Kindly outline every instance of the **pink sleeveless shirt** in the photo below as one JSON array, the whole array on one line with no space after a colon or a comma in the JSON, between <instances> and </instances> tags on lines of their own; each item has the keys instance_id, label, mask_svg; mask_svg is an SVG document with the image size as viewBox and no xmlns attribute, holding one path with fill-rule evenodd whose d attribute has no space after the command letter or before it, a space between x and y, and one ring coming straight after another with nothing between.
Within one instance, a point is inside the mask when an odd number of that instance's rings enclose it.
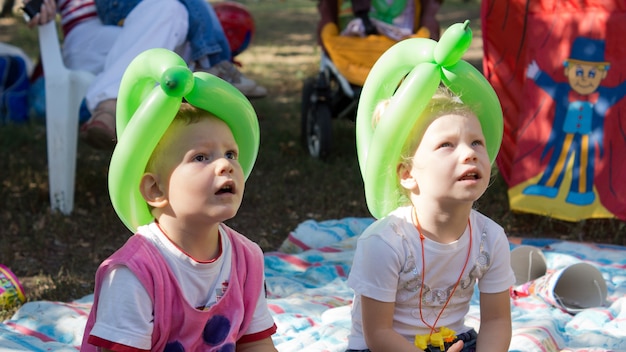
<instances>
[{"instance_id":1,"label":"pink sleeveless shirt","mask_svg":"<svg viewBox=\"0 0 626 352\"><path fill-rule=\"evenodd\" d=\"M176 351L218 351L235 350L236 343L247 330L254 314L260 291L263 287L263 254L258 245L226 226L222 225L232 244L232 266L228 288L224 295L214 306L204 311L197 310L187 303L175 277L158 249L147 239L137 233L129 239L127 243L101 264L96 274L94 303L87 322L82 344L81 351L97 351L97 347L88 343L90 333L95 323L100 288L106 273L115 266L120 265L128 267L138 278L152 299L154 319L151 351L171 350Z\"/></svg>"}]
</instances>

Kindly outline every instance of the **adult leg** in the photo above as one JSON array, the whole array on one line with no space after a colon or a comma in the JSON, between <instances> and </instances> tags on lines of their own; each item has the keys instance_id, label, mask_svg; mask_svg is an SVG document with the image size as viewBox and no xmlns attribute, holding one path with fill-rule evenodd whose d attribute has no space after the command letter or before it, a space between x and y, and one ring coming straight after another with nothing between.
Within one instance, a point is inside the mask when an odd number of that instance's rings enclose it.
<instances>
[{"instance_id":1,"label":"adult leg","mask_svg":"<svg viewBox=\"0 0 626 352\"><path fill-rule=\"evenodd\" d=\"M237 88L248 98L259 98L267 95L266 88L258 84L253 80L243 75L232 63L232 53L221 23L212 5L204 0L180 0L185 3L190 15L190 24L188 36L191 57L186 59L193 70L205 71L222 78Z\"/></svg>"},{"instance_id":2,"label":"adult leg","mask_svg":"<svg viewBox=\"0 0 626 352\"><path fill-rule=\"evenodd\" d=\"M103 71L98 74L86 94L87 106L89 110L93 112L92 117L81 128L81 137L94 147L104 149L111 149L116 145L115 125L115 114L117 97L122 77L130 62L138 55L146 50L154 48L164 48L175 51L182 47L185 42L188 28L188 13L186 7L177 0L143 0L131 11L125 20L117 39L112 46L104 63Z\"/></svg>"},{"instance_id":3,"label":"adult leg","mask_svg":"<svg viewBox=\"0 0 626 352\"><path fill-rule=\"evenodd\" d=\"M120 34L107 56L104 66L104 70L97 77L88 90L86 98L89 110L93 111L100 102L110 99L116 99L123 74L130 63L136 56L146 50L153 48L164 48L174 51L181 47L186 39L188 27L188 15L185 6L177 0L142 0L133 10L125 20Z\"/></svg>"},{"instance_id":4,"label":"adult leg","mask_svg":"<svg viewBox=\"0 0 626 352\"><path fill-rule=\"evenodd\" d=\"M225 60L229 61L232 60L232 55L226 35L213 6L205 0L181 0L187 8L189 15L189 30L187 38L189 42L190 52L190 56L188 61L193 68L196 64L201 68L207 68L217 64Z\"/></svg>"},{"instance_id":5,"label":"adult leg","mask_svg":"<svg viewBox=\"0 0 626 352\"><path fill-rule=\"evenodd\" d=\"M105 62L108 54L122 31L122 27L109 25L104 25L97 17L92 19L82 22L72 29L63 40L63 55L64 63L69 69L87 71L97 75L103 71Z\"/></svg>"}]
</instances>

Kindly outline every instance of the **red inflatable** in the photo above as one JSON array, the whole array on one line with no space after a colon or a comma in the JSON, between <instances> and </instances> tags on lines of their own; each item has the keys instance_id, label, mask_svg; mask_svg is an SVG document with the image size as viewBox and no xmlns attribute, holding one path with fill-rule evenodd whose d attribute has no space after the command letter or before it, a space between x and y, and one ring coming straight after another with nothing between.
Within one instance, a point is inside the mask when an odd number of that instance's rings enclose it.
<instances>
[{"instance_id":1,"label":"red inflatable","mask_svg":"<svg viewBox=\"0 0 626 352\"><path fill-rule=\"evenodd\" d=\"M249 45L253 36L255 28L254 22L250 13L244 5L230 1L216 2L212 4L219 20L223 28L231 49L232 55L234 57L244 51Z\"/></svg>"},{"instance_id":2,"label":"red inflatable","mask_svg":"<svg viewBox=\"0 0 626 352\"><path fill-rule=\"evenodd\" d=\"M481 14L484 43L484 73L495 89L502 104L505 121L504 140L497 161L500 172L509 186L508 192L511 209L545 215L570 221L577 221L588 218L607 218L616 217L626 221L626 164L623 159L626 154L626 48L623 43L626 30L626 1L606 0L483 0Z\"/></svg>"}]
</instances>

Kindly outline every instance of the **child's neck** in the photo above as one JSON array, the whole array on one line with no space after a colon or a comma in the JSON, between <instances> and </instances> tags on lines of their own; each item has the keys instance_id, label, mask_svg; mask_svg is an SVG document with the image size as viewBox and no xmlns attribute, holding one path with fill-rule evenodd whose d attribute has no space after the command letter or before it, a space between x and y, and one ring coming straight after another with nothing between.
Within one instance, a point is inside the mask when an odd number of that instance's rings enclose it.
<instances>
[{"instance_id":1,"label":"child's neck","mask_svg":"<svg viewBox=\"0 0 626 352\"><path fill-rule=\"evenodd\" d=\"M214 223L208 226L189 226L173 219L165 217L161 217L158 221L159 226L166 236L185 253L193 259L200 262L210 261L215 259L220 255L219 223Z\"/></svg>"},{"instance_id":2,"label":"child's neck","mask_svg":"<svg viewBox=\"0 0 626 352\"><path fill-rule=\"evenodd\" d=\"M431 206L421 207L418 203L415 206L415 212L420 225L422 235L431 240L441 243L447 244L458 240L463 234L467 226L469 215L471 211L471 207L459 207L451 209L442 209Z\"/></svg>"}]
</instances>

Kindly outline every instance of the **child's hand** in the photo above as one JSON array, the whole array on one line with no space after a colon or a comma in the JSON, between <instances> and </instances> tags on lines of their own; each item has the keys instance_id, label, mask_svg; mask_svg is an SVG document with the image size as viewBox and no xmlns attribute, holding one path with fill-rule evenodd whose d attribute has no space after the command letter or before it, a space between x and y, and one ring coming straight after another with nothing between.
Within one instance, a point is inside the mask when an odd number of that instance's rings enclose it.
<instances>
[{"instance_id":1,"label":"child's hand","mask_svg":"<svg viewBox=\"0 0 626 352\"><path fill-rule=\"evenodd\" d=\"M461 352L463 348L464 344L463 341L459 340L451 346L449 347L451 348L447 349L447 352Z\"/></svg>"}]
</instances>

